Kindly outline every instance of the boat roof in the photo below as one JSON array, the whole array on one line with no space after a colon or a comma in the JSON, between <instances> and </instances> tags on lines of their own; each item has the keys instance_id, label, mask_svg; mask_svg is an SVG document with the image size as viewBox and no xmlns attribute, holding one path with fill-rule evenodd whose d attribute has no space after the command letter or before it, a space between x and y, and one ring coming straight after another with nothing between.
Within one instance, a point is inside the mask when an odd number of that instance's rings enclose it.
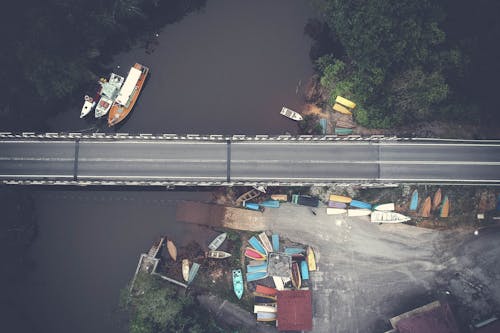
<instances>
[{"instance_id":1,"label":"boat roof","mask_svg":"<svg viewBox=\"0 0 500 333\"><path fill-rule=\"evenodd\" d=\"M116 102L122 105L126 105L128 101L130 96L133 92L140 77L142 73L142 71L133 67L132 67L116 99Z\"/></svg>"},{"instance_id":2,"label":"boat roof","mask_svg":"<svg viewBox=\"0 0 500 333\"><path fill-rule=\"evenodd\" d=\"M107 83L103 83L102 86L101 95L102 95L111 99L113 99L116 94L119 87L118 87L113 84L106 82Z\"/></svg>"}]
</instances>

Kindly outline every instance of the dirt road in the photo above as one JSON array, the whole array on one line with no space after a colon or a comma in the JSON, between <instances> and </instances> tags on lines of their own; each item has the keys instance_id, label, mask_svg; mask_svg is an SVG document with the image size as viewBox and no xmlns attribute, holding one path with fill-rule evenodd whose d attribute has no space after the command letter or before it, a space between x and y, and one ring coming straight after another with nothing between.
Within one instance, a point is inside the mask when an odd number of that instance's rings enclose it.
<instances>
[{"instance_id":1,"label":"dirt road","mask_svg":"<svg viewBox=\"0 0 500 333\"><path fill-rule=\"evenodd\" d=\"M285 203L280 209L269 209L264 213L270 229L293 241L309 244L315 248L319 262L319 271L311 273L313 285L314 332L382 332L389 327L388 318L436 299L445 298L453 304L459 304L457 308L464 325L475 316L483 316L498 309L500 298L500 232L493 230L480 232L478 237L469 232L442 232L403 225L382 225L369 223L368 219L328 216L324 209L316 209L317 215L313 215L309 208Z\"/></svg>"}]
</instances>

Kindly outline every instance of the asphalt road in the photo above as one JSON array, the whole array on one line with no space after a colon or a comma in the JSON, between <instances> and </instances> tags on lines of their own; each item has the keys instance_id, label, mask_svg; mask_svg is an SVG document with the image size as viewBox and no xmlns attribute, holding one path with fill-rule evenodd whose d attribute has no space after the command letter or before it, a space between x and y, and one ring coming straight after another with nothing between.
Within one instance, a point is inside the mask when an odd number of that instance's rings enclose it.
<instances>
[{"instance_id":1,"label":"asphalt road","mask_svg":"<svg viewBox=\"0 0 500 333\"><path fill-rule=\"evenodd\" d=\"M72 179L76 175L77 180L114 180L209 181L226 182L229 174L231 182L307 182L366 181L401 182L447 182L500 183L500 144L409 143L405 142L253 142L236 141L229 144L225 142L159 141L115 141L81 140L77 143L70 141L43 141L23 140L9 141L0 141L0 180L17 179Z\"/></svg>"}]
</instances>

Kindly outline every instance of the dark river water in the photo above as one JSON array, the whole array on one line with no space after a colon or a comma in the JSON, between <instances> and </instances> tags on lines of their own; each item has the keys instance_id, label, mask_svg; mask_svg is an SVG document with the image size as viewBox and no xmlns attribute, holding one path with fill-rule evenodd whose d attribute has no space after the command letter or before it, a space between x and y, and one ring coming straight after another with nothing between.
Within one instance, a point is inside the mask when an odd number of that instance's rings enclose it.
<instances>
[{"instance_id":1,"label":"dark river water","mask_svg":"<svg viewBox=\"0 0 500 333\"><path fill-rule=\"evenodd\" d=\"M140 133L278 134L297 131L296 124L278 114L283 105L301 111L301 89L313 71L308 55L311 42L303 33L305 22L313 15L308 0L245 1L241 0L209 0L203 12L190 14L179 22L163 28L149 54L143 49L136 49L116 57L114 66L119 66L118 73L124 75L136 60L151 67L151 75L133 112L122 126L111 131ZM28 253L29 266L23 274L7 285L1 299L8 312L2 312L10 332L124 332L117 310L120 290L124 288L134 273L139 254L146 251L158 236L168 234L181 246L192 240L205 243L214 233L201 227L175 223L175 205L180 200L210 200L211 193L195 192L95 189L23 188L33 200L38 233ZM84 120L78 119L80 104L79 100L74 110L61 113L48 121L52 131L75 131L92 128L109 131L102 123L90 118ZM8 195L20 190L14 188L4 188Z\"/></svg>"}]
</instances>

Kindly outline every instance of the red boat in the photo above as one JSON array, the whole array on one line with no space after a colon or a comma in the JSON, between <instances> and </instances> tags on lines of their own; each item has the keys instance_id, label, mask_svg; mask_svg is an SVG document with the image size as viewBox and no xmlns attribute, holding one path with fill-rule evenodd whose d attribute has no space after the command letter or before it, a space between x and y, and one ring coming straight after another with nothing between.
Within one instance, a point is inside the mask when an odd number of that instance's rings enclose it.
<instances>
[{"instance_id":1,"label":"red boat","mask_svg":"<svg viewBox=\"0 0 500 333\"><path fill-rule=\"evenodd\" d=\"M260 252L252 248L248 247L246 247L244 254L247 258L249 258L253 260L266 260L266 256Z\"/></svg>"}]
</instances>

